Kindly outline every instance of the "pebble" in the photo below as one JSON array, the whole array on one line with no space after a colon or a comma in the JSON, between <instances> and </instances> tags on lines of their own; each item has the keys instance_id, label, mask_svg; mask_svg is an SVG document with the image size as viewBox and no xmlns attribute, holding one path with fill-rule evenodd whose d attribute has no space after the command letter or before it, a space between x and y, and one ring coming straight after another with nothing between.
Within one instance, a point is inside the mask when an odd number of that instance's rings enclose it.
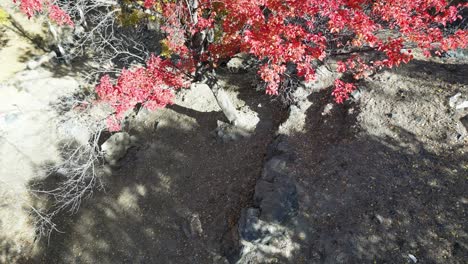
<instances>
[{"instance_id":1,"label":"pebble","mask_svg":"<svg viewBox=\"0 0 468 264\"><path fill-rule=\"evenodd\" d=\"M449 106L451 107L455 107L456 103L461 96L462 94L460 93L455 94L454 96L450 97L449 102Z\"/></svg>"}]
</instances>

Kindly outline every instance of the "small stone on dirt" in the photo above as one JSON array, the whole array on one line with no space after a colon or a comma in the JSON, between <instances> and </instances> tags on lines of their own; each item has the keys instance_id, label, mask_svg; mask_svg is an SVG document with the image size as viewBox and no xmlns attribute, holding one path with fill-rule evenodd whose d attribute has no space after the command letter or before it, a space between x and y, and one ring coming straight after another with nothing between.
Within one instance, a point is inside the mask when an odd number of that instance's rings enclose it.
<instances>
[{"instance_id":1,"label":"small stone on dirt","mask_svg":"<svg viewBox=\"0 0 468 264\"><path fill-rule=\"evenodd\" d=\"M190 221L190 229L192 237L201 236L203 232L202 225L199 217L198 214L194 214L192 217L192 219Z\"/></svg>"},{"instance_id":2,"label":"small stone on dirt","mask_svg":"<svg viewBox=\"0 0 468 264\"><path fill-rule=\"evenodd\" d=\"M449 102L449 106L451 107L455 107L456 104L458 100L461 96L462 94L460 93L455 94L454 96L450 97Z\"/></svg>"},{"instance_id":3,"label":"small stone on dirt","mask_svg":"<svg viewBox=\"0 0 468 264\"><path fill-rule=\"evenodd\" d=\"M328 115L329 115L332 109L333 109L333 105L332 103L328 103L324 108L324 109L322 113L323 116Z\"/></svg>"}]
</instances>

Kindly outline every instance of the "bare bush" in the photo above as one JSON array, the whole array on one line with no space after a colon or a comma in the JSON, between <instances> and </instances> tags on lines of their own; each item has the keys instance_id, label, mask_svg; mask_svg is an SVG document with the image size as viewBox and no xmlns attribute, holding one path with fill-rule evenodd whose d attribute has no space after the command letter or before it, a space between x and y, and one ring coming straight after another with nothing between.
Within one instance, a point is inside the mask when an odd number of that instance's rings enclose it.
<instances>
[{"instance_id":1,"label":"bare bush","mask_svg":"<svg viewBox=\"0 0 468 264\"><path fill-rule=\"evenodd\" d=\"M59 231L54 221L54 217L63 212L73 214L77 212L83 200L92 196L94 191L103 189L102 176L103 172L102 168L104 161L104 153L99 145L103 131L106 129L104 122L85 114L90 111L85 111L78 113L71 111L64 119L59 121L59 130L63 130L64 136L68 137L61 141L60 150L63 159L55 164L45 166L46 172L46 177L39 184L30 186L30 192L40 199L45 197L48 202L43 208L39 208L31 206L32 212L36 215L35 222L38 237L49 237L53 231ZM49 178L53 179L52 187L44 183ZM81 135L71 132L72 129L78 130ZM71 113L72 120L69 118Z\"/></svg>"},{"instance_id":2,"label":"bare bush","mask_svg":"<svg viewBox=\"0 0 468 264\"><path fill-rule=\"evenodd\" d=\"M78 57L85 57L89 62L90 69L87 72L87 77L93 80L99 75L103 73L110 73L115 72L124 65L128 65L134 63L143 63L152 51L157 48L158 42L153 39L158 37L156 32L149 32L143 9L138 11L141 16L136 19L130 24L126 25L124 21L126 15L131 16L124 10L129 9L125 4L119 1L105 0L79 0L75 1L58 1L58 5L70 15L75 23L74 28L57 27L49 22L49 30L53 36L56 47L62 58L68 62Z\"/></svg>"}]
</instances>

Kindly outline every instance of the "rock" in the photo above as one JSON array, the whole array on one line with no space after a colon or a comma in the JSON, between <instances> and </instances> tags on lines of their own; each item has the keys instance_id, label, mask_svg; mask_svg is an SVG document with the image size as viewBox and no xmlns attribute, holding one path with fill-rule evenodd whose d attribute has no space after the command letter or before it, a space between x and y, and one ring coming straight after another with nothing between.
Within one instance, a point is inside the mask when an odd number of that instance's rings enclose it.
<instances>
[{"instance_id":1,"label":"rock","mask_svg":"<svg viewBox=\"0 0 468 264\"><path fill-rule=\"evenodd\" d=\"M244 123L241 121L238 124L234 125L223 122L218 120L217 123L217 127L212 133L217 139L221 139L222 141L226 143L230 141L234 141L241 140L241 139L249 137L253 132L253 128L249 128L249 124L243 125ZM243 118L242 118L238 120L244 120Z\"/></svg>"},{"instance_id":2,"label":"rock","mask_svg":"<svg viewBox=\"0 0 468 264\"><path fill-rule=\"evenodd\" d=\"M293 97L295 101L299 102L304 101L306 101L308 96L310 95L312 91L303 87L299 86L293 93Z\"/></svg>"},{"instance_id":3,"label":"rock","mask_svg":"<svg viewBox=\"0 0 468 264\"><path fill-rule=\"evenodd\" d=\"M454 108L458 100L461 96L462 94L460 93L458 93L453 96L449 98L449 106L453 108L453 106Z\"/></svg>"},{"instance_id":4,"label":"rock","mask_svg":"<svg viewBox=\"0 0 468 264\"><path fill-rule=\"evenodd\" d=\"M203 233L203 230L201 222L198 214L194 214L189 216L191 218L187 220L189 221L184 222L182 226L182 229L186 237L190 239L195 239L201 237Z\"/></svg>"},{"instance_id":5,"label":"rock","mask_svg":"<svg viewBox=\"0 0 468 264\"><path fill-rule=\"evenodd\" d=\"M57 55L54 51L53 51L39 57L38 59L30 61L27 64L27 68L31 70L35 69L45 63L58 56Z\"/></svg>"},{"instance_id":6,"label":"rock","mask_svg":"<svg viewBox=\"0 0 468 264\"><path fill-rule=\"evenodd\" d=\"M331 113L331 109L332 110L334 105L331 103L327 103L329 104L325 105L324 110L323 108L322 116L329 115Z\"/></svg>"},{"instance_id":7,"label":"rock","mask_svg":"<svg viewBox=\"0 0 468 264\"><path fill-rule=\"evenodd\" d=\"M31 182L41 182L51 175L51 165L57 165L62 162L68 146L74 147L74 141L86 141L86 133L81 127L71 123L63 123L74 118L78 121L80 112L66 114L57 112L55 106L59 98L65 96L71 97L78 86L78 81L71 78L55 78L53 73L39 67L34 70L21 71L5 82L0 85L0 199L4 203L0 207L0 219L14 219L14 221L0 221L0 263L16 263L16 258L20 257L26 259L31 257L33 252L38 249L34 238L37 230L34 225L34 213L27 208L34 205L38 210L46 209L42 202L31 197ZM57 175L68 170L62 167L57 169ZM63 126L67 132L59 133ZM72 139L75 135L79 139Z\"/></svg>"},{"instance_id":8,"label":"rock","mask_svg":"<svg viewBox=\"0 0 468 264\"><path fill-rule=\"evenodd\" d=\"M238 229L242 249L240 250L238 264L271 263L276 261L281 258L288 258L298 246L292 239L291 229L286 227L291 221L295 215L298 209L298 202L296 186L291 176L289 176L287 168L288 162L292 162L292 151L285 140L285 136L278 136L274 141L267 149L267 160L263 168L262 175L255 188L254 201L255 208L251 208L243 209L241 215L239 222ZM269 254L264 254L264 252L269 252Z\"/></svg>"},{"instance_id":9,"label":"rock","mask_svg":"<svg viewBox=\"0 0 468 264\"><path fill-rule=\"evenodd\" d=\"M223 133L222 129L218 129L216 134L218 134L216 135L220 138L223 138L224 137L224 133Z\"/></svg>"},{"instance_id":10,"label":"rock","mask_svg":"<svg viewBox=\"0 0 468 264\"><path fill-rule=\"evenodd\" d=\"M280 136L274 141L268 149L267 157L268 159L264 165L261 178L256 184L254 198L254 202L261 210L260 220L271 222L278 223L283 223L287 221L296 214L298 207L297 189L294 180L289 175L287 168L287 163L292 161L292 151L288 146L285 137Z\"/></svg>"},{"instance_id":11,"label":"rock","mask_svg":"<svg viewBox=\"0 0 468 264\"><path fill-rule=\"evenodd\" d=\"M126 155L127 151L131 146L131 139L129 134L125 132L120 132L113 135L107 140L103 143L101 147L105 154L105 160L111 165L116 165L118 161Z\"/></svg>"},{"instance_id":12,"label":"rock","mask_svg":"<svg viewBox=\"0 0 468 264\"><path fill-rule=\"evenodd\" d=\"M262 173L262 180L272 183L274 182L276 177L281 176L283 175L281 174L287 174L286 169L286 165L287 159L283 156L274 156L274 157L268 160L265 164Z\"/></svg>"},{"instance_id":13,"label":"rock","mask_svg":"<svg viewBox=\"0 0 468 264\"><path fill-rule=\"evenodd\" d=\"M316 71L316 78L314 81L310 82L303 82L302 85L307 89L314 91L319 91L333 85L335 80L341 77L341 74L335 71L331 70L330 71L331 65L323 65L319 67L318 67Z\"/></svg>"},{"instance_id":14,"label":"rock","mask_svg":"<svg viewBox=\"0 0 468 264\"><path fill-rule=\"evenodd\" d=\"M190 89L185 90L181 90L183 94L182 102L178 104L191 109L201 112L207 112L220 111L219 107L211 89L205 84L193 83Z\"/></svg>"},{"instance_id":15,"label":"rock","mask_svg":"<svg viewBox=\"0 0 468 264\"><path fill-rule=\"evenodd\" d=\"M468 101L463 101L463 102L457 105L456 108L457 109L461 109L468 108Z\"/></svg>"},{"instance_id":16,"label":"rock","mask_svg":"<svg viewBox=\"0 0 468 264\"><path fill-rule=\"evenodd\" d=\"M392 224L392 220L390 218L386 218L378 214L375 215L375 216L378 222L383 225L388 227L389 226Z\"/></svg>"},{"instance_id":17,"label":"rock","mask_svg":"<svg viewBox=\"0 0 468 264\"><path fill-rule=\"evenodd\" d=\"M241 53L237 54L228 61L227 66L227 67L230 72L237 73L245 71L247 68L247 67L246 63L248 58L248 54L246 53Z\"/></svg>"},{"instance_id":18,"label":"rock","mask_svg":"<svg viewBox=\"0 0 468 264\"><path fill-rule=\"evenodd\" d=\"M15 83L19 83L27 81L33 81L39 79L46 78L50 78L54 75L51 72L41 68L37 68L39 69L22 71L16 74L11 81L12 83L17 82Z\"/></svg>"},{"instance_id":19,"label":"rock","mask_svg":"<svg viewBox=\"0 0 468 264\"><path fill-rule=\"evenodd\" d=\"M412 261L415 263L419 262L418 261L417 258L413 255L412 254L408 254L408 256L411 260Z\"/></svg>"},{"instance_id":20,"label":"rock","mask_svg":"<svg viewBox=\"0 0 468 264\"><path fill-rule=\"evenodd\" d=\"M311 104L307 101L309 103L308 106L301 106L301 108L298 107L294 105L290 106L289 113L289 117L286 122L282 123L279 128L278 131L279 134L290 135L296 133L300 133L304 131L304 129L306 122L306 110Z\"/></svg>"},{"instance_id":21,"label":"rock","mask_svg":"<svg viewBox=\"0 0 468 264\"><path fill-rule=\"evenodd\" d=\"M35 70L30 72L31 76L23 77L28 79L15 83L15 86L21 91L27 92L33 96L40 101L48 104L50 102L55 102L64 96L68 96L80 88L80 83L76 79L69 77L56 78L50 77L41 77L38 79L33 78ZM36 75L41 75L40 70Z\"/></svg>"},{"instance_id":22,"label":"rock","mask_svg":"<svg viewBox=\"0 0 468 264\"><path fill-rule=\"evenodd\" d=\"M244 107L238 115L235 126L239 128L239 130L241 130L247 133L252 133L256 129L258 124L259 124L260 120L257 113L247 108L249 107Z\"/></svg>"},{"instance_id":23,"label":"rock","mask_svg":"<svg viewBox=\"0 0 468 264\"><path fill-rule=\"evenodd\" d=\"M0 127L7 126L5 125L10 125L12 124L19 119L20 115L20 113L18 112L12 112L10 113L0 114Z\"/></svg>"},{"instance_id":24,"label":"rock","mask_svg":"<svg viewBox=\"0 0 468 264\"><path fill-rule=\"evenodd\" d=\"M191 219L190 222L189 227L190 225L190 232L192 237L199 237L202 235L203 231L201 222L198 214L194 214Z\"/></svg>"},{"instance_id":25,"label":"rock","mask_svg":"<svg viewBox=\"0 0 468 264\"><path fill-rule=\"evenodd\" d=\"M357 101L361 98L362 94L360 90L358 89L354 90L351 94L351 97L355 100L353 101Z\"/></svg>"},{"instance_id":26,"label":"rock","mask_svg":"<svg viewBox=\"0 0 468 264\"><path fill-rule=\"evenodd\" d=\"M243 210L240 222L240 236L242 247L239 257L239 259L234 263L243 264L278 263L278 259L285 259L290 258L293 252L298 249L298 244L292 240L292 231L281 225L260 220L257 216L259 212L258 209L250 208L246 210ZM264 253L268 251L268 255Z\"/></svg>"},{"instance_id":27,"label":"rock","mask_svg":"<svg viewBox=\"0 0 468 264\"><path fill-rule=\"evenodd\" d=\"M265 178L269 177L265 180L260 180L256 186L254 199L256 203L262 210L261 219L265 221L279 223L284 223L297 213L298 206L297 191L294 183L290 177L280 174L275 171L271 171L265 174ZM267 181L272 180L273 182Z\"/></svg>"},{"instance_id":28,"label":"rock","mask_svg":"<svg viewBox=\"0 0 468 264\"><path fill-rule=\"evenodd\" d=\"M267 147L267 151L266 160L269 160L276 156L280 156L281 155L288 158L288 160L292 160L294 156L293 151L288 144L286 140L286 136L284 135L280 135L275 138L275 140Z\"/></svg>"},{"instance_id":29,"label":"rock","mask_svg":"<svg viewBox=\"0 0 468 264\"><path fill-rule=\"evenodd\" d=\"M258 239L261 235L256 227L259 220L260 210L256 208L246 208L248 209L243 209L239 223L238 227L239 229L239 233L241 238L247 241L253 241Z\"/></svg>"}]
</instances>

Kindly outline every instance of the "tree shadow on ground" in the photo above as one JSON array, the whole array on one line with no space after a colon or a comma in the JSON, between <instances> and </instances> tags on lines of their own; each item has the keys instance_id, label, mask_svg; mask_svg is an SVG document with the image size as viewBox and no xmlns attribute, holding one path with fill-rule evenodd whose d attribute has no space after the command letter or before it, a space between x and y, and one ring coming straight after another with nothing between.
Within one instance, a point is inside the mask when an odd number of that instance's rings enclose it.
<instances>
[{"instance_id":1,"label":"tree shadow on ground","mask_svg":"<svg viewBox=\"0 0 468 264\"><path fill-rule=\"evenodd\" d=\"M191 248L197 246L195 242L200 243L196 236L192 237L190 226L190 221L192 217L192 208L177 199L180 186L173 186L189 179L193 175L179 167L192 163L191 157L165 142L156 139L139 149L131 149L118 168L114 168L111 176L105 180L105 192L97 192L89 199L84 201L76 216L63 213L54 219L61 233L54 232L48 242L46 238L42 244L43 250L31 263L58 263L69 262L98 263L151 263L155 262L170 263L184 263L179 257L184 254L195 255L196 249ZM191 134L187 131L180 131L175 127L169 128L158 128L158 134L170 134L181 142ZM203 255L199 257L205 259Z\"/></svg>"},{"instance_id":2,"label":"tree shadow on ground","mask_svg":"<svg viewBox=\"0 0 468 264\"><path fill-rule=\"evenodd\" d=\"M310 98L314 104L307 112L306 133L293 135L288 140L297 153L297 159L291 169L298 183L298 190L300 209L296 221L289 227L295 230L295 241L301 245L290 263L404 263L410 261L410 254L423 263L462 263L468 256L468 227L466 222L467 206L466 188L467 155L459 152L436 154L424 143L420 142L412 132L399 127L394 128L395 138L373 136L356 126L357 105L335 106L330 115L322 115L325 105L331 101L330 91L325 91Z\"/></svg>"},{"instance_id":3,"label":"tree shadow on ground","mask_svg":"<svg viewBox=\"0 0 468 264\"><path fill-rule=\"evenodd\" d=\"M4 27L0 26L0 47L3 47L7 45L9 41L9 40L6 36L5 31L6 33L6 29Z\"/></svg>"},{"instance_id":4,"label":"tree shadow on ground","mask_svg":"<svg viewBox=\"0 0 468 264\"><path fill-rule=\"evenodd\" d=\"M58 229L64 233L53 233L48 243L44 240L39 253L27 263L71 263L75 262L90 263L212 263L227 251L232 252L237 248L237 232L236 225L241 209L248 206L256 179L260 175L264 153L274 131L266 129L247 138L228 143L219 142L210 134L220 116L219 112L200 112L175 105L157 112L156 126L142 127L131 131L140 139L139 146L130 149L127 154L112 171L112 175L104 179L104 192L95 192L91 198L83 202L79 211L74 215L63 214L55 218ZM254 97L248 100L255 101L259 99Z\"/></svg>"},{"instance_id":5,"label":"tree shadow on ground","mask_svg":"<svg viewBox=\"0 0 468 264\"><path fill-rule=\"evenodd\" d=\"M237 97L243 102L245 102L245 106L252 111L258 114L260 121L255 130L255 133L261 133L266 131L270 131L277 128L278 122L282 122L287 117L287 113L277 101L272 100L272 97L266 94L265 91L257 91L253 85L256 74L255 72L235 73L230 73L224 68L219 69L220 75L222 75L227 87L235 87L235 91L239 91ZM242 112L243 110L241 106L238 110ZM257 98L257 100L252 100L252 98Z\"/></svg>"},{"instance_id":6,"label":"tree shadow on ground","mask_svg":"<svg viewBox=\"0 0 468 264\"><path fill-rule=\"evenodd\" d=\"M227 122L227 121L222 111L217 111L203 112L188 108L180 105L174 104L175 105L170 105L166 107L182 115L184 115L195 119L198 125L203 126L207 126L208 129L213 130L217 127L217 120Z\"/></svg>"},{"instance_id":7,"label":"tree shadow on ground","mask_svg":"<svg viewBox=\"0 0 468 264\"><path fill-rule=\"evenodd\" d=\"M96 75L87 75L97 70L89 64L90 58L84 56L73 59L69 64L61 57L52 59L48 62L43 64L42 67L51 72L53 77L57 78L70 77L74 77L89 78L89 83L91 84L96 82L100 76Z\"/></svg>"},{"instance_id":8,"label":"tree shadow on ground","mask_svg":"<svg viewBox=\"0 0 468 264\"><path fill-rule=\"evenodd\" d=\"M5 28L10 30L19 36L26 39L32 43L36 48L46 51L47 49L44 44L45 42L42 36L36 32L30 32L24 28L21 24L11 17L9 17L10 24L6 26L4 26Z\"/></svg>"},{"instance_id":9,"label":"tree shadow on ground","mask_svg":"<svg viewBox=\"0 0 468 264\"><path fill-rule=\"evenodd\" d=\"M289 168L297 183L299 204L298 215L284 226L293 234L293 241L300 245L291 258L278 258L281 262L302 263L407 262L410 253L423 262L462 262L467 256L466 212L467 198L464 193L466 189L466 156L445 156L434 154L410 132L398 126L395 131L403 141L371 135L355 127L358 108L352 105L334 107L330 115L322 115L325 105L330 102L330 90L311 95L312 106L307 113L305 133L291 135L287 140L296 152L295 163ZM257 130L251 138L227 144L213 140L209 133L219 116L218 112L204 113L177 106L160 111L164 121L152 131L145 130L139 131L140 145L130 150L106 181L106 189L84 202L79 212L74 216L63 215L56 218L59 228L65 233L53 233L49 245L45 242L37 257L27 263L214 263L218 254L235 254L238 216L241 209L251 206L255 182L261 173L265 151L274 131L265 127ZM246 84L239 96L251 109L258 110L261 118L275 122L281 119L271 107L264 107L268 102L267 96L256 100ZM239 85L238 77L233 76L228 83Z\"/></svg>"},{"instance_id":10,"label":"tree shadow on ground","mask_svg":"<svg viewBox=\"0 0 468 264\"><path fill-rule=\"evenodd\" d=\"M113 32L117 37L116 43L119 47L126 47L126 51L122 50L121 54L115 54L117 49L109 44L96 55L96 51L87 47L90 43L85 43L85 50L83 50L81 55L75 54L71 55L67 53L72 51L66 50L66 54L61 54L57 44L51 44L48 49L57 53L59 57L52 60L48 63L44 64L44 68L54 73L54 77L77 76L87 79L89 83L96 83L102 75L107 74L113 78L117 78L123 68L130 68L136 65L144 65L150 54L161 54L161 48L160 40L163 39L161 32L149 29L147 25L142 23L138 25L112 28ZM109 57L108 61L101 59L96 61L96 56ZM69 49L77 48L69 43ZM143 45L137 48L136 43ZM134 54L130 57L128 54Z\"/></svg>"},{"instance_id":11,"label":"tree shadow on ground","mask_svg":"<svg viewBox=\"0 0 468 264\"><path fill-rule=\"evenodd\" d=\"M446 63L432 61L412 60L410 63L403 65L395 70L396 74L408 77L414 79L427 80L429 79L433 81L444 82L450 84L457 83L467 85L468 83L468 64L464 63L454 63L444 62Z\"/></svg>"}]
</instances>

